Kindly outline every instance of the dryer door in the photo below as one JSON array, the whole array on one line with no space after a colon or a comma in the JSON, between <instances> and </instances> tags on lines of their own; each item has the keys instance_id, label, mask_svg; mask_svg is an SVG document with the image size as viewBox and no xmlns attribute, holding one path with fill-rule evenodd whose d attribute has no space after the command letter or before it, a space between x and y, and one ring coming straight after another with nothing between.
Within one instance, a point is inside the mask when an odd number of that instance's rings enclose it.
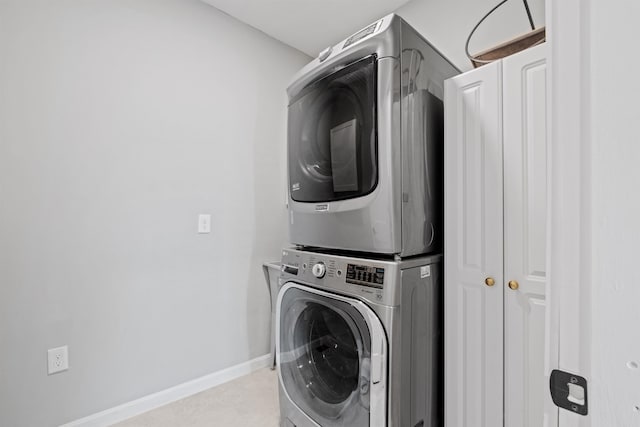
<instances>
[{"instance_id":1,"label":"dryer door","mask_svg":"<svg viewBox=\"0 0 640 427\"><path fill-rule=\"evenodd\" d=\"M290 101L288 109L288 144L290 191L292 200L299 202L328 202L358 197L371 193L375 188L378 176L377 167L376 70L377 64L375 56L369 56L309 85Z\"/></svg>"},{"instance_id":2,"label":"dryer door","mask_svg":"<svg viewBox=\"0 0 640 427\"><path fill-rule=\"evenodd\" d=\"M386 340L381 324L373 312L363 302L290 283L283 287L278 300L278 343L277 354L281 385L290 401L310 419L322 426L365 426L386 425Z\"/></svg>"}]
</instances>

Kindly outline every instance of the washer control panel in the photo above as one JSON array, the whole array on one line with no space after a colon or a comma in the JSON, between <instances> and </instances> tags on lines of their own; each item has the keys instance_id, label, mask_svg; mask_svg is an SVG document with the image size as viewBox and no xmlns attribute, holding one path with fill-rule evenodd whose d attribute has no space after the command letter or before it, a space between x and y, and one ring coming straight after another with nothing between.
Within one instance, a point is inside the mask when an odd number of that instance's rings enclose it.
<instances>
[{"instance_id":1,"label":"washer control panel","mask_svg":"<svg viewBox=\"0 0 640 427\"><path fill-rule=\"evenodd\" d=\"M371 293L384 290L389 273L387 266L389 262L370 260L360 260L353 258L301 251L292 249L283 251L282 266L283 273L298 277L302 280L306 279L324 286L357 289L361 292Z\"/></svg>"},{"instance_id":2,"label":"washer control panel","mask_svg":"<svg viewBox=\"0 0 640 427\"><path fill-rule=\"evenodd\" d=\"M384 268L364 265L352 264L347 264L346 281L348 283L379 288L383 288L384 280Z\"/></svg>"},{"instance_id":3,"label":"washer control panel","mask_svg":"<svg viewBox=\"0 0 640 427\"><path fill-rule=\"evenodd\" d=\"M402 280L407 280L424 282L424 286L434 286L438 277L438 270L431 270L441 262L441 255L418 257L399 261L395 260L375 259L319 252L297 248L283 249L282 256L282 271L280 279L282 283L290 282L300 285L328 291L347 296L352 296L369 303L388 306L398 306L402 300Z\"/></svg>"}]
</instances>

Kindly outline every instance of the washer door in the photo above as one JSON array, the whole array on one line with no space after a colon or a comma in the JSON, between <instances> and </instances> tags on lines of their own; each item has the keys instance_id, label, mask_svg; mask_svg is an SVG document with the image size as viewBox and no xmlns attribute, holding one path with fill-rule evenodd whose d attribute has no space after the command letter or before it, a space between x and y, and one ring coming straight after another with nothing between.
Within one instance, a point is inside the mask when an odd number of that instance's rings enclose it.
<instances>
[{"instance_id":1,"label":"washer door","mask_svg":"<svg viewBox=\"0 0 640 427\"><path fill-rule=\"evenodd\" d=\"M371 404L386 398L372 397L371 361L373 348L378 348L372 341L380 340L382 328L372 311L361 302L290 283L281 290L278 306L278 354L280 379L282 386L290 400L308 417L320 426L370 426ZM372 340L371 321L378 322L374 327L376 338ZM387 412L382 408L382 426ZM376 413L380 413L380 408L376 408Z\"/></svg>"}]
</instances>

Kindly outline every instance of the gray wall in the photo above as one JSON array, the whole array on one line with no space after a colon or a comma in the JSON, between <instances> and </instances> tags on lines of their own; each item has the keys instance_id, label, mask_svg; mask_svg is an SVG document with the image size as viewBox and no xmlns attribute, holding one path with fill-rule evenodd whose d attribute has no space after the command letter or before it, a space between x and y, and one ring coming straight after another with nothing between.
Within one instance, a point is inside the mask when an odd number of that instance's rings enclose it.
<instances>
[{"instance_id":1,"label":"gray wall","mask_svg":"<svg viewBox=\"0 0 640 427\"><path fill-rule=\"evenodd\" d=\"M414 27L457 66L462 70L468 70L473 67L465 54L464 49L467 37L477 22L490 10L499 3L499 0L413 0L395 11ZM474 54L487 49L524 33L530 30L529 22L522 1L509 1L483 22L473 37L470 46L470 52ZM528 0L536 27L544 25L545 18L544 7L544 0Z\"/></svg>"},{"instance_id":2,"label":"gray wall","mask_svg":"<svg viewBox=\"0 0 640 427\"><path fill-rule=\"evenodd\" d=\"M28 1L0 1L0 349L0 425L13 427L55 425L73 420L268 353L269 302L260 263L277 259L285 242L285 169L286 83L310 59L196 0ZM46 376L46 349L68 344L70 368L66 373ZM196 232L197 213L212 213L213 233L200 235Z\"/></svg>"}]
</instances>

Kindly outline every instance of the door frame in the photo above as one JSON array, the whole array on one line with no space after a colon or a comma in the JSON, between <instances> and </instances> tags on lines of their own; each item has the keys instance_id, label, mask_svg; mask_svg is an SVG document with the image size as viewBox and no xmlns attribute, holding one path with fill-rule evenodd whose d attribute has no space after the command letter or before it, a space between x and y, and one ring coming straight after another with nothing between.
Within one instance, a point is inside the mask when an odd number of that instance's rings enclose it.
<instances>
[{"instance_id":1,"label":"door frame","mask_svg":"<svg viewBox=\"0 0 640 427\"><path fill-rule=\"evenodd\" d=\"M591 152L589 67L590 37L590 17L589 2L581 0L546 0L546 21L549 44L547 94L549 102L547 111L549 151L548 199L547 258L549 273L547 285L548 306L546 327L545 376L548 385L551 371L557 369L578 374L590 381L591 261L591 198L592 190L590 160ZM554 406L548 388L545 393L545 427L591 427L591 417L578 415Z\"/></svg>"}]
</instances>

